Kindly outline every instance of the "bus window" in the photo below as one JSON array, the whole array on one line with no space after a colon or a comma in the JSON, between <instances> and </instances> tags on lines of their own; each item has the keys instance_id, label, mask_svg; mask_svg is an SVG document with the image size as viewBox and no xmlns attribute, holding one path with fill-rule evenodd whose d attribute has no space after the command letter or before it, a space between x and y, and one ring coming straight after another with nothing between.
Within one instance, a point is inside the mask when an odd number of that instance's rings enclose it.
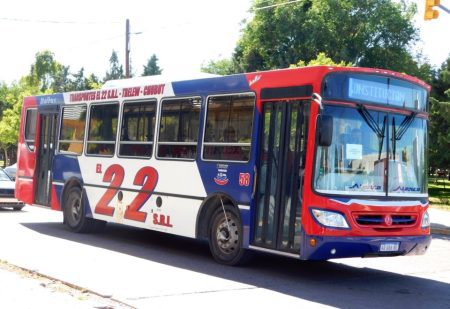
<instances>
[{"instance_id":1,"label":"bus window","mask_svg":"<svg viewBox=\"0 0 450 309\"><path fill-rule=\"evenodd\" d=\"M37 119L37 109L28 109L26 112L26 119L24 137L25 135L25 142L29 150L34 151L34 144L36 131Z\"/></svg>"},{"instance_id":2,"label":"bus window","mask_svg":"<svg viewBox=\"0 0 450 309\"><path fill-rule=\"evenodd\" d=\"M118 120L118 103L112 104L92 105L90 109L89 130L87 144L87 154L111 156L114 154Z\"/></svg>"},{"instance_id":3,"label":"bus window","mask_svg":"<svg viewBox=\"0 0 450 309\"><path fill-rule=\"evenodd\" d=\"M63 116L59 144L59 152L66 152L81 155L83 151L83 145L85 129L86 113L87 109L85 105L81 106L69 106L63 108Z\"/></svg>"},{"instance_id":4,"label":"bus window","mask_svg":"<svg viewBox=\"0 0 450 309\"><path fill-rule=\"evenodd\" d=\"M146 101L144 102L140 102L126 103L124 104L122 121L119 148L119 155L129 157L144 157L148 158L151 157L153 150L153 144L155 120L156 101Z\"/></svg>"},{"instance_id":5,"label":"bus window","mask_svg":"<svg viewBox=\"0 0 450 309\"><path fill-rule=\"evenodd\" d=\"M253 112L255 98L254 94L238 94L240 95L213 96L209 97L207 114L203 153L203 159L207 160L242 161L249 161L250 152Z\"/></svg>"},{"instance_id":6,"label":"bus window","mask_svg":"<svg viewBox=\"0 0 450 309\"><path fill-rule=\"evenodd\" d=\"M167 99L162 101L161 108L161 112L160 127L158 141L158 158L168 158L191 159L195 159L197 151L197 146L201 100L200 98L183 98L181 99Z\"/></svg>"}]
</instances>

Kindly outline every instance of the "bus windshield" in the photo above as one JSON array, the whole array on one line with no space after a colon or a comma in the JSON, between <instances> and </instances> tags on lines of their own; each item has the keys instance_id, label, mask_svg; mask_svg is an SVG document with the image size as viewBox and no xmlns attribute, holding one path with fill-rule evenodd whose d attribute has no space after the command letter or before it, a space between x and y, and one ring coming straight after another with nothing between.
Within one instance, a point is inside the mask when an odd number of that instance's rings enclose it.
<instances>
[{"instance_id":1,"label":"bus windshield","mask_svg":"<svg viewBox=\"0 0 450 309\"><path fill-rule=\"evenodd\" d=\"M426 120L421 118L415 117L415 113L405 115L369 110L361 105L357 108L334 106L325 106L323 113L333 117L333 131L332 142L330 146L317 146L314 182L315 191L322 193L331 194L390 196L426 196L426 167L425 152L427 131Z\"/></svg>"}]
</instances>

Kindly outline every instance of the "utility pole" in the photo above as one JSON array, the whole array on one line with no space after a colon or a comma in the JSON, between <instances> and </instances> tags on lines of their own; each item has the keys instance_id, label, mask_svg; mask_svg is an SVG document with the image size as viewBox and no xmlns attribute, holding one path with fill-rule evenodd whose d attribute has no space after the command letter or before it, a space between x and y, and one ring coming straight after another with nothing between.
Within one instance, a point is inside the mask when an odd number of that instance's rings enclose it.
<instances>
[{"instance_id":1,"label":"utility pole","mask_svg":"<svg viewBox=\"0 0 450 309\"><path fill-rule=\"evenodd\" d=\"M129 44L130 40L130 28L129 19L126 19L126 23L125 46L125 77L128 78L130 77L130 48Z\"/></svg>"}]
</instances>

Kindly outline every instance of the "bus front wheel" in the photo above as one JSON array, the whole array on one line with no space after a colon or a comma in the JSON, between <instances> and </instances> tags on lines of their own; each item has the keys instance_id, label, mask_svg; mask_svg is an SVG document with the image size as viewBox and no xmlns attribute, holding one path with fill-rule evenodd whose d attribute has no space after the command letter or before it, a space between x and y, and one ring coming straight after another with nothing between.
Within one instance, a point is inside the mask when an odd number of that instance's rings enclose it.
<instances>
[{"instance_id":1,"label":"bus front wheel","mask_svg":"<svg viewBox=\"0 0 450 309\"><path fill-rule=\"evenodd\" d=\"M242 247L242 240L243 234L241 221L234 207L227 205L220 207L213 213L209 230L209 244L210 250L215 260L221 264L230 265L238 265L243 263L247 260L248 254L247 250Z\"/></svg>"}]
</instances>

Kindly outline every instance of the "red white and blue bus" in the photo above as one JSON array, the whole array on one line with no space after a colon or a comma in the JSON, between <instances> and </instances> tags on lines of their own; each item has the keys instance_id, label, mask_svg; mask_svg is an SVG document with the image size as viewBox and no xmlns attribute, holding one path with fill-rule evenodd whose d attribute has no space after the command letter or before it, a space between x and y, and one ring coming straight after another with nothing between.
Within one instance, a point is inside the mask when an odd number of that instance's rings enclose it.
<instances>
[{"instance_id":1,"label":"red white and blue bus","mask_svg":"<svg viewBox=\"0 0 450 309\"><path fill-rule=\"evenodd\" d=\"M129 85L94 90L28 97L24 99L19 140L16 195L23 202L63 211L65 225L74 232L94 231L111 222L189 237L208 240L213 257L220 263L232 265L242 262L249 251L255 250L303 259L324 260L334 258L423 254L431 242L427 187L427 138L429 86L416 78L386 70L318 66L224 76L168 81L158 77L125 81Z\"/></svg>"}]
</instances>

